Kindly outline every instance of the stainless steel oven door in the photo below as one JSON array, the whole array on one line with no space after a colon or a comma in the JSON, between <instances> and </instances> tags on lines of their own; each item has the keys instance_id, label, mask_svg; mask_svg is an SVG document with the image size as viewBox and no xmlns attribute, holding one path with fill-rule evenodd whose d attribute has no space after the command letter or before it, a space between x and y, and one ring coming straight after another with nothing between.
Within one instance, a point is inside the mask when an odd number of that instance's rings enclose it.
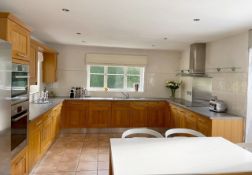
<instances>
[{"instance_id":1,"label":"stainless steel oven door","mask_svg":"<svg viewBox=\"0 0 252 175\"><path fill-rule=\"evenodd\" d=\"M21 96L28 95L29 77L29 70L28 65L17 64L13 64L12 67L12 87L11 94L12 98L19 96Z\"/></svg>"}]
</instances>

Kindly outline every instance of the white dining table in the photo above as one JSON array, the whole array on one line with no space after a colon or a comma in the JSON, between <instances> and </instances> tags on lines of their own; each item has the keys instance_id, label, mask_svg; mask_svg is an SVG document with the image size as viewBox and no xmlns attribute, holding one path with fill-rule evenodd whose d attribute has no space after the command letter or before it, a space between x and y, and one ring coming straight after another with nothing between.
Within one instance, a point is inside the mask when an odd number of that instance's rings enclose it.
<instances>
[{"instance_id":1,"label":"white dining table","mask_svg":"<svg viewBox=\"0 0 252 175\"><path fill-rule=\"evenodd\" d=\"M111 144L110 173L114 175L150 175L180 174L219 174L224 173L247 172L252 172L252 153L233 143L221 137L175 137L173 138L114 138L110 140Z\"/></svg>"}]
</instances>

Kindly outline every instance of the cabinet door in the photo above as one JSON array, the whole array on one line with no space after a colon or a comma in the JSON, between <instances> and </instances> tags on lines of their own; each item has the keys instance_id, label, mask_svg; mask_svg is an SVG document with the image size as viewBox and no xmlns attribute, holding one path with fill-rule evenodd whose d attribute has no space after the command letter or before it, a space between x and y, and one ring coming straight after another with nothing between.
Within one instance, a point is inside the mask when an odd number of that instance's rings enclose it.
<instances>
[{"instance_id":1,"label":"cabinet door","mask_svg":"<svg viewBox=\"0 0 252 175\"><path fill-rule=\"evenodd\" d=\"M51 114L46 114L47 116L46 115L45 119L42 124L42 129L41 144L41 152L42 154L45 153L45 152L49 147L52 141L52 119Z\"/></svg>"},{"instance_id":2,"label":"cabinet door","mask_svg":"<svg viewBox=\"0 0 252 175\"><path fill-rule=\"evenodd\" d=\"M30 32L28 31L24 28L14 22L10 21L9 22L8 40L12 43L12 57L18 59L29 61L30 43Z\"/></svg>"},{"instance_id":3,"label":"cabinet door","mask_svg":"<svg viewBox=\"0 0 252 175\"><path fill-rule=\"evenodd\" d=\"M41 121L33 121L29 126L29 137L28 148L29 166L29 170L31 170L39 159L40 159L41 153L41 136L42 132Z\"/></svg>"},{"instance_id":4,"label":"cabinet door","mask_svg":"<svg viewBox=\"0 0 252 175\"><path fill-rule=\"evenodd\" d=\"M146 102L131 102L131 109L130 126L133 127L146 127L147 125L147 111Z\"/></svg>"},{"instance_id":5,"label":"cabinet door","mask_svg":"<svg viewBox=\"0 0 252 175\"><path fill-rule=\"evenodd\" d=\"M194 129L192 130L197 130L197 116L196 116L192 113L188 111L185 116L185 121L184 119L185 123L185 128Z\"/></svg>"},{"instance_id":6,"label":"cabinet door","mask_svg":"<svg viewBox=\"0 0 252 175\"><path fill-rule=\"evenodd\" d=\"M121 128L126 127L130 127L130 114L131 116L130 106L129 102L113 102L112 105L112 114L111 118L110 127L117 127Z\"/></svg>"},{"instance_id":7,"label":"cabinet door","mask_svg":"<svg viewBox=\"0 0 252 175\"><path fill-rule=\"evenodd\" d=\"M184 121L185 123L185 113L187 112L182 109L179 109L178 112L178 119L177 124L178 122L178 128L184 128L185 126Z\"/></svg>"},{"instance_id":8,"label":"cabinet door","mask_svg":"<svg viewBox=\"0 0 252 175\"><path fill-rule=\"evenodd\" d=\"M84 102L76 102L78 103L72 102L67 102L66 106L65 104L64 107L64 112L63 127L66 128L83 128L87 126L86 122L87 118L88 110L88 103Z\"/></svg>"},{"instance_id":9,"label":"cabinet door","mask_svg":"<svg viewBox=\"0 0 252 175\"><path fill-rule=\"evenodd\" d=\"M198 117L197 124L197 130L203 134L207 136L211 136L211 128L212 130L211 120L205 117L197 116Z\"/></svg>"},{"instance_id":10,"label":"cabinet door","mask_svg":"<svg viewBox=\"0 0 252 175\"><path fill-rule=\"evenodd\" d=\"M109 122L111 118L111 102L97 101L96 102L92 101L89 106L89 112L87 122L88 127L91 128L104 128L109 126Z\"/></svg>"},{"instance_id":11,"label":"cabinet door","mask_svg":"<svg viewBox=\"0 0 252 175\"><path fill-rule=\"evenodd\" d=\"M166 113L165 108L165 104L162 102L148 102L147 111L147 126L150 127L164 127L165 125L165 115Z\"/></svg>"},{"instance_id":12,"label":"cabinet door","mask_svg":"<svg viewBox=\"0 0 252 175\"><path fill-rule=\"evenodd\" d=\"M30 50L30 61L29 65L30 81L30 85L36 85L37 83L37 48L33 45L31 45Z\"/></svg>"},{"instance_id":13,"label":"cabinet door","mask_svg":"<svg viewBox=\"0 0 252 175\"><path fill-rule=\"evenodd\" d=\"M59 137L58 136L60 132L61 124L60 120L61 122L61 115L62 105L61 104L57 107L55 117L56 118L55 121L56 119L55 123L56 127L55 125L55 137Z\"/></svg>"},{"instance_id":14,"label":"cabinet door","mask_svg":"<svg viewBox=\"0 0 252 175\"><path fill-rule=\"evenodd\" d=\"M57 53L44 53L43 70L43 82L47 84L53 83L57 81Z\"/></svg>"},{"instance_id":15,"label":"cabinet door","mask_svg":"<svg viewBox=\"0 0 252 175\"><path fill-rule=\"evenodd\" d=\"M27 152L26 148L24 149L12 160L11 167L11 175L26 175L28 174L27 161L28 161L27 158Z\"/></svg>"},{"instance_id":16,"label":"cabinet door","mask_svg":"<svg viewBox=\"0 0 252 175\"><path fill-rule=\"evenodd\" d=\"M171 128L175 128L178 127L178 123L179 123L177 119L177 115L178 117L177 112L177 108L175 106L171 105L170 108L171 122L170 121L171 125Z\"/></svg>"}]
</instances>

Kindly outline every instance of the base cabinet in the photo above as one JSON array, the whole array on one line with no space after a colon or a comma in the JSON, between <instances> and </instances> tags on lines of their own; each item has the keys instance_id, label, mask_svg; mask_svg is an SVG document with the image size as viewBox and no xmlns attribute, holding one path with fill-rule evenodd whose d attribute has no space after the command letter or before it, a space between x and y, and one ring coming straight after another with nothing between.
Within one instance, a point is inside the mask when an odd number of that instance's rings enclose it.
<instances>
[{"instance_id":1,"label":"base cabinet","mask_svg":"<svg viewBox=\"0 0 252 175\"><path fill-rule=\"evenodd\" d=\"M95 101L97 102L91 102L89 105L88 115L87 120L87 127L90 128L104 128L109 127L109 123L111 118L111 102L99 101Z\"/></svg>"},{"instance_id":2,"label":"base cabinet","mask_svg":"<svg viewBox=\"0 0 252 175\"><path fill-rule=\"evenodd\" d=\"M11 175L28 175L28 163L27 148L24 148L21 152L14 157L11 162Z\"/></svg>"},{"instance_id":3,"label":"base cabinet","mask_svg":"<svg viewBox=\"0 0 252 175\"><path fill-rule=\"evenodd\" d=\"M147 126L150 127L165 127L166 110L165 108L166 104L165 102L148 102L147 105Z\"/></svg>"},{"instance_id":4,"label":"base cabinet","mask_svg":"<svg viewBox=\"0 0 252 175\"><path fill-rule=\"evenodd\" d=\"M63 128L83 128L87 127L87 123L88 107L89 103L88 102L70 101L65 101L63 107L63 113L62 117L61 124Z\"/></svg>"},{"instance_id":5,"label":"base cabinet","mask_svg":"<svg viewBox=\"0 0 252 175\"><path fill-rule=\"evenodd\" d=\"M232 117L220 118L222 117L211 118L203 116L200 115L183 108L174 105L170 105L171 113L171 118L173 122L173 127L176 128L187 128L196 130L207 136L212 136L223 137L235 143L243 142L243 127L244 129L243 119L239 117Z\"/></svg>"},{"instance_id":6,"label":"base cabinet","mask_svg":"<svg viewBox=\"0 0 252 175\"><path fill-rule=\"evenodd\" d=\"M33 170L32 169L48 149L58 135L60 130L60 120L61 108L62 104L59 104L59 105L55 107L51 110L37 118L29 123L28 147L29 168L29 171Z\"/></svg>"},{"instance_id":7,"label":"base cabinet","mask_svg":"<svg viewBox=\"0 0 252 175\"><path fill-rule=\"evenodd\" d=\"M129 102L113 102L112 105L112 114L110 123L110 127L119 128L125 128L130 127L130 119L131 115L130 104Z\"/></svg>"}]
</instances>

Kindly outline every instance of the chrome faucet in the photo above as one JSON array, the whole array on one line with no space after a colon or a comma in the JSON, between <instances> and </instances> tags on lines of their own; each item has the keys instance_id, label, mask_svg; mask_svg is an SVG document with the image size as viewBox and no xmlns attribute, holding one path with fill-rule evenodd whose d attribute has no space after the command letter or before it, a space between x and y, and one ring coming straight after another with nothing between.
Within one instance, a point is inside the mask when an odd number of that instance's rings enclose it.
<instances>
[{"instance_id":1,"label":"chrome faucet","mask_svg":"<svg viewBox=\"0 0 252 175\"><path fill-rule=\"evenodd\" d=\"M125 92L121 92L122 95L123 93L123 95L127 100L130 96L129 93Z\"/></svg>"}]
</instances>

